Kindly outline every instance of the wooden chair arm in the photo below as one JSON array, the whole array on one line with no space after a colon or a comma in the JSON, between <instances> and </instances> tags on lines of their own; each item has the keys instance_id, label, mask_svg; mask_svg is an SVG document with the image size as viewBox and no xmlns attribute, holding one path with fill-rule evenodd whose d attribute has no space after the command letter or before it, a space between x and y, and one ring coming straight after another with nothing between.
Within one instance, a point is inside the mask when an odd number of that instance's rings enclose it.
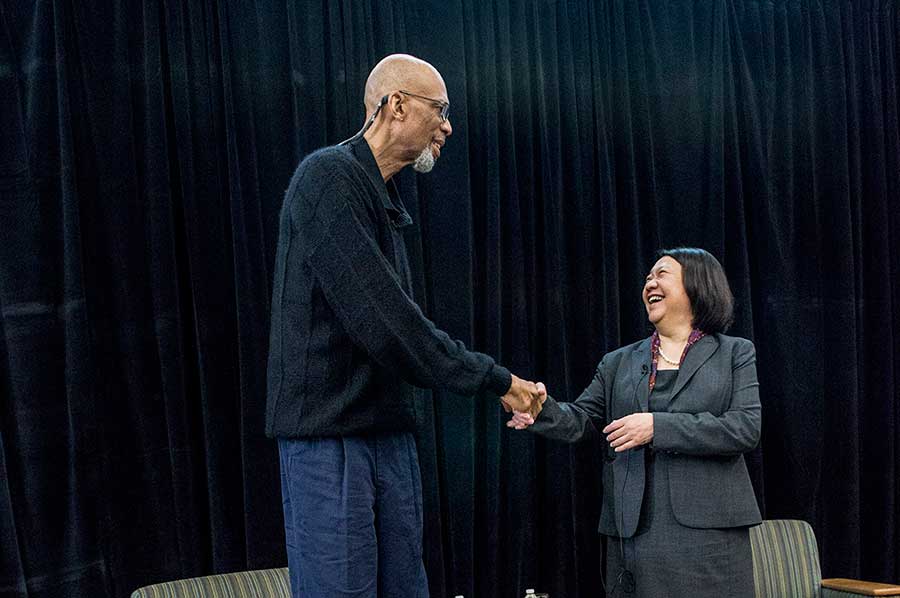
<instances>
[{"instance_id":1,"label":"wooden chair arm","mask_svg":"<svg viewBox=\"0 0 900 598\"><path fill-rule=\"evenodd\" d=\"M852 579L840 578L822 579L822 587L845 592L849 592L869 596L900 596L900 585L871 582Z\"/></svg>"}]
</instances>

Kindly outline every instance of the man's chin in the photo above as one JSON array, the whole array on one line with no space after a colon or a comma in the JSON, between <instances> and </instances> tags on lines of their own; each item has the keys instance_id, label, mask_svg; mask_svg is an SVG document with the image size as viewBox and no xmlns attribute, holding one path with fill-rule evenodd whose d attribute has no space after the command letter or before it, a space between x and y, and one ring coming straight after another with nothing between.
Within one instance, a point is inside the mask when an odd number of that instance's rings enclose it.
<instances>
[{"instance_id":1,"label":"man's chin","mask_svg":"<svg viewBox=\"0 0 900 598\"><path fill-rule=\"evenodd\" d=\"M428 145L417 157L412 166L414 171L421 173L428 173L433 169L436 159L432 151L431 145Z\"/></svg>"}]
</instances>

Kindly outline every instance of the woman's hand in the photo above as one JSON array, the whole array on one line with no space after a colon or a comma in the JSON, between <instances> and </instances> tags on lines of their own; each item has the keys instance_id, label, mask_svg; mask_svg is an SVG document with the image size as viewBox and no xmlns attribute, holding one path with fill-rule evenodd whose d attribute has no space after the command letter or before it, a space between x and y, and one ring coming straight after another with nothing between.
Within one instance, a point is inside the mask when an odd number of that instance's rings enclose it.
<instances>
[{"instance_id":1,"label":"woman's hand","mask_svg":"<svg viewBox=\"0 0 900 598\"><path fill-rule=\"evenodd\" d=\"M649 443L653 437L653 413L635 413L612 421L603 429L603 433L607 435L606 440L617 453Z\"/></svg>"},{"instance_id":2,"label":"woman's hand","mask_svg":"<svg viewBox=\"0 0 900 598\"><path fill-rule=\"evenodd\" d=\"M542 408L543 403L547 397L546 387L542 382L538 382L537 384L540 401L532 408L533 416L527 412L513 411L513 417L506 423L507 427L519 430L523 430L532 425L539 414Z\"/></svg>"},{"instance_id":3,"label":"woman's hand","mask_svg":"<svg viewBox=\"0 0 900 598\"><path fill-rule=\"evenodd\" d=\"M507 427L516 429L517 430L523 430L533 424L535 420L530 414L524 412L514 411L511 419L506 423Z\"/></svg>"}]
</instances>

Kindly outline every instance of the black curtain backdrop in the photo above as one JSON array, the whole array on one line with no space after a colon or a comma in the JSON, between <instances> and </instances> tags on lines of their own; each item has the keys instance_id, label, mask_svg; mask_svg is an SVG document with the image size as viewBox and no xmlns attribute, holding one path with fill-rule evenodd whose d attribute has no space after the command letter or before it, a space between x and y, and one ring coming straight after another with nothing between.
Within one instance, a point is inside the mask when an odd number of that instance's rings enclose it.
<instances>
[{"instance_id":1,"label":"black curtain backdrop","mask_svg":"<svg viewBox=\"0 0 900 598\"><path fill-rule=\"evenodd\" d=\"M900 136L898 124L898 7L893 0L336 1L332 2L2 0L0 15L0 595L19 598L122 597L139 585L176 578L285 564L276 446L262 435L270 287L278 211L292 171L305 153L353 134L363 121L362 90L369 68L388 52L406 51L433 62L448 83L454 132L434 173L399 177L417 225L408 235L419 303L442 328L527 377L544 380L555 397L575 399L603 353L649 333L638 291L657 247L684 244L706 247L723 261L737 298L735 333L756 342L764 415L761 448L747 458L765 516L808 519L817 531L824 575L900 579L900 209ZM418 435L425 494L425 555L433 596L517 597L527 585L561 598L600 596L598 445L566 446L507 431L495 400L427 392L421 398Z\"/></svg>"}]
</instances>

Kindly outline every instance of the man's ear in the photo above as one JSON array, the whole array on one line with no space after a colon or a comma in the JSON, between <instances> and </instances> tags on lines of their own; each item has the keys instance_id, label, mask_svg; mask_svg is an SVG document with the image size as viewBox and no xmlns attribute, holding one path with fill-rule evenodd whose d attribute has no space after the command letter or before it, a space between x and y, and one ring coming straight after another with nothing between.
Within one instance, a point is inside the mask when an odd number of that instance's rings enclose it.
<instances>
[{"instance_id":1,"label":"man's ear","mask_svg":"<svg viewBox=\"0 0 900 598\"><path fill-rule=\"evenodd\" d=\"M388 96L387 104L394 119L400 120L404 120L406 113L406 104L403 100L403 95L398 92L394 92Z\"/></svg>"}]
</instances>

